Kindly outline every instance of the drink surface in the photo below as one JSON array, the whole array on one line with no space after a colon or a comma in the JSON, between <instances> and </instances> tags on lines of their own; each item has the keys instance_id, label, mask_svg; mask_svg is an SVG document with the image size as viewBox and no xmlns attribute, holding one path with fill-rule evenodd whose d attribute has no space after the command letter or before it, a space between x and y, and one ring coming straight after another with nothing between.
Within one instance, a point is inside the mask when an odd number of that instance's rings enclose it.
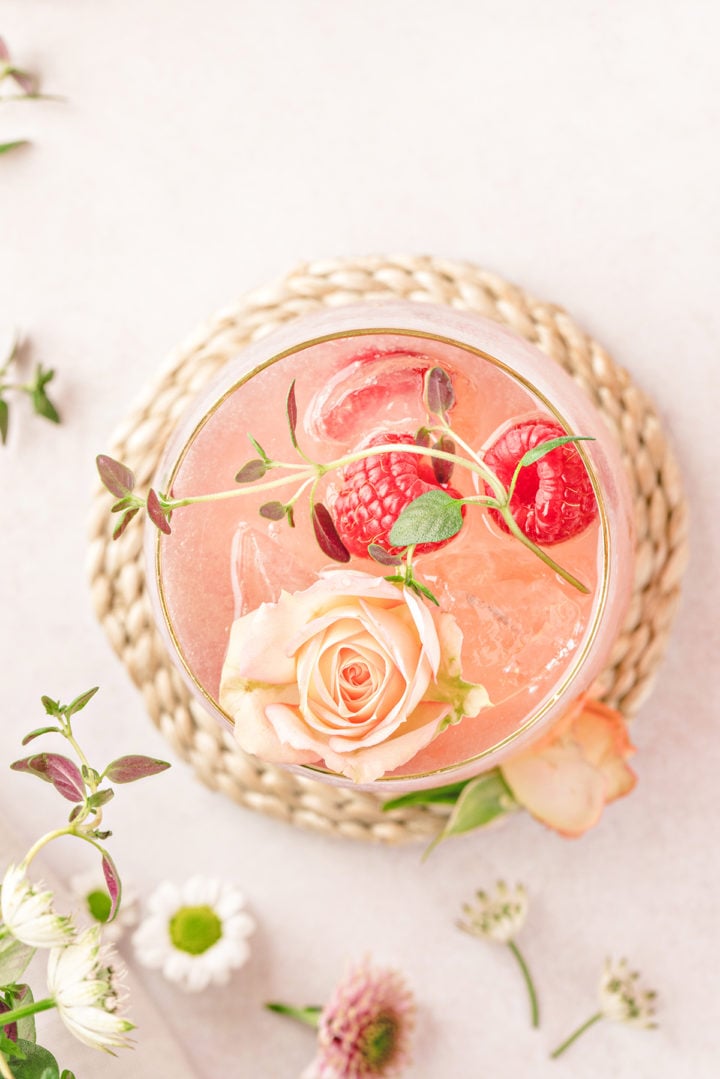
<instances>
[{"instance_id":1,"label":"drink surface","mask_svg":"<svg viewBox=\"0 0 720 1079\"><path fill-rule=\"evenodd\" d=\"M422 395L424 373L437 365L451 376L457 400L449 415L453 430L477 452L505 425L521 419L553 414L522 381L495 363L457 345L409 334L372 332L314 344L269 364L229 393L214 407L189 441L172 479L175 498L238 488L234 475L255 454L248 436L257 440L272 459L303 464L292 445L284 410L289 384L295 379L299 445L311 459L325 463L344 456L375 435L415 433L427 420ZM432 773L478 757L513 735L557 695L577 664L596 615L603 558L601 527L597 518L580 534L552 547L552 557L590 589L586 596L574 589L514 538L499 530L486 509L469 506L461 532L441 549L416 557L416 575L456 619L464 635L462 656L463 678L483 683L491 697L492 707L447 729L396 773L405 776ZM160 573L167 620L189 673L215 703L232 620L285 591L306 589L330 563L315 541L306 498L300 498L295 508L295 527L260 517L259 507L270 498L288 500L298 486L289 478L287 485L257 495L247 488L238 497L187 507L173 515L172 534L162 539ZM472 472L456 466L451 485L466 496L482 493ZM321 482L316 496L330 507L343 478L331 472ZM382 576L390 571L368 558L353 557L349 567ZM272 470L267 479L287 473Z\"/></svg>"}]
</instances>

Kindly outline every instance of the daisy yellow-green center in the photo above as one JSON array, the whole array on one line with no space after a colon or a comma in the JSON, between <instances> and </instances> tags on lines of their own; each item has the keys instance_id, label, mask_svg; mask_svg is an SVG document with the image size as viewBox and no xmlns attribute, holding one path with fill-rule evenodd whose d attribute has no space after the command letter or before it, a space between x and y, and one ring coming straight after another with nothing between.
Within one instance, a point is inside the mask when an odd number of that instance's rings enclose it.
<instances>
[{"instance_id":1,"label":"daisy yellow-green center","mask_svg":"<svg viewBox=\"0 0 720 1079\"><path fill-rule=\"evenodd\" d=\"M202 954L215 944L222 936L222 923L213 909L207 905L181 907L169 921L169 934L175 948L193 955Z\"/></svg>"},{"instance_id":2,"label":"daisy yellow-green center","mask_svg":"<svg viewBox=\"0 0 720 1079\"><path fill-rule=\"evenodd\" d=\"M111 899L108 893L100 889L97 889L87 894L86 899L87 906L90 914L95 921L101 923L106 923L109 917L112 905Z\"/></svg>"},{"instance_id":3,"label":"daisy yellow-green center","mask_svg":"<svg viewBox=\"0 0 720 1079\"><path fill-rule=\"evenodd\" d=\"M362 1056L366 1063L374 1069L382 1067L392 1059L396 1048L398 1025L396 1018L390 1014L380 1014L368 1024L362 1032L360 1049Z\"/></svg>"}]
</instances>

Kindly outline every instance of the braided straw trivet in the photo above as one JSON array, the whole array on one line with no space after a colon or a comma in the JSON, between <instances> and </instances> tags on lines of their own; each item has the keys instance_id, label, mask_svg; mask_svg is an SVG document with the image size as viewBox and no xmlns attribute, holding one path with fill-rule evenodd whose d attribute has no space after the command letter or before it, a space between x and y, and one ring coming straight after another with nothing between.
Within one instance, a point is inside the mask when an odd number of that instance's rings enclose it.
<instances>
[{"instance_id":1,"label":"braided straw trivet","mask_svg":"<svg viewBox=\"0 0 720 1079\"><path fill-rule=\"evenodd\" d=\"M562 365L592 398L617 438L634 493L638 543L634 591L626 621L599 684L605 699L631 717L646 696L665 645L686 557L686 511L677 468L652 405L621 368L560 307L537 300L497 276L469 264L428 257L366 257L306 263L275 285L253 292L219 315L175 353L116 434L108 452L133 468L141 487L150 483L166 439L188 404L225 363L247 345L294 318L319 309L366 301L397 299L438 303L474 311L509 326ZM392 843L434 836L448 811L446 806L418 807L383 815L376 795L326 785L263 763L241 752L232 738L193 698L169 659L151 617L144 579L142 527L135 521L117 542L111 541L112 521L107 491L99 490L93 507L89 566L95 610L135 683L142 689L150 715L180 756L190 761L202 782L246 806L299 825L352 838Z\"/></svg>"}]
</instances>

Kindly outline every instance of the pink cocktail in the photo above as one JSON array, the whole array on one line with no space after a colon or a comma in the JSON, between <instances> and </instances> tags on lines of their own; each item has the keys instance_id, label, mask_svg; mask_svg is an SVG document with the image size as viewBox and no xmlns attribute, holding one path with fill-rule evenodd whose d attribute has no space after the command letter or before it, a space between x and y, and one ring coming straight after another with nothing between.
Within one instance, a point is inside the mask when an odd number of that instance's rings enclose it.
<instances>
[{"instance_id":1,"label":"pink cocktail","mask_svg":"<svg viewBox=\"0 0 720 1079\"><path fill-rule=\"evenodd\" d=\"M309 479L308 460L328 465L392 437L408 438L429 422L424 391L429 372L439 368L452 383L455 400L447 415L456 439L453 455L480 460L508 428L547 420L564 434L593 439L573 444L593 499L593 511L577 532L545 549L567 574L564 578L498 525L497 515L472 501L494 496L479 470L459 464L432 485L468 499L460 532L412 559L413 574L462 633L462 680L483 685L490 702L457 722L445 723L412 756L372 779L389 792L433 786L481 773L538 736L594 680L607 656L629 598L632 576L631 508L623 471L603 420L578 387L546 356L493 322L427 305L356 306L298 320L286 329L244 350L196 405L167 448L156 485L175 499L233 491L232 496L201 501L174 511L170 536L148 531L149 577L159 622L174 656L193 690L222 721L238 723L221 701L221 686L234 624L268 604L275 611L282 591L303 596L332 566L326 547L318 546L307 497L326 505L342 539L345 525L338 511L348 479L348 464ZM352 549L342 571L384 578L396 570ZM272 462L284 462L242 485L235 482L239 468L258 455L249 435ZM318 759L298 765L338 783L351 781ZM293 382L297 409L296 448L285 415L287 394ZM365 677L355 657L344 666L342 649L336 678ZM517 490L532 499L536 466L518 478ZM433 461L410 455L427 477ZM276 506L292 504L293 528ZM288 627L289 649L298 638L295 624ZM292 708L302 710L304 701L292 699ZM416 592L418 604L433 605Z\"/></svg>"}]
</instances>

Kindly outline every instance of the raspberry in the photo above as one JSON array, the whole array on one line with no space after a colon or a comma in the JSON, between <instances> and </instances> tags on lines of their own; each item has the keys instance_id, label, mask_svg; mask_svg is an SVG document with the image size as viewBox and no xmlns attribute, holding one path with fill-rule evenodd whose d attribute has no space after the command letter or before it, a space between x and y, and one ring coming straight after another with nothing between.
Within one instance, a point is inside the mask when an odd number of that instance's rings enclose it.
<instances>
[{"instance_id":1,"label":"raspberry","mask_svg":"<svg viewBox=\"0 0 720 1079\"><path fill-rule=\"evenodd\" d=\"M453 488L437 482L429 459L414 454L391 451L356 461L346 467L342 473L342 486L334 501L332 508L335 525L343 542L350 553L357 556L368 557L368 544L378 544L393 555L403 550L390 544L389 534L397 518L407 505L426 492L438 489L444 490L454 497L463 497ZM383 434L372 438L366 445L371 446L386 443L414 445L414 437L410 434ZM417 544L416 553L423 554L439 549L449 543L450 539L434 543Z\"/></svg>"},{"instance_id":2,"label":"raspberry","mask_svg":"<svg viewBox=\"0 0 720 1079\"><path fill-rule=\"evenodd\" d=\"M534 464L524 467L520 472L510 505L511 513L523 533L537 545L548 546L562 542L584 531L597 515L597 506L594 491L584 463L574 443L567 443L551 451ZM515 423L497 436L483 456L484 462L507 488L510 483L517 464L525 453L539 444L568 433L555 421L545 417ZM494 519L505 532L509 530L498 511L490 510Z\"/></svg>"}]
</instances>

